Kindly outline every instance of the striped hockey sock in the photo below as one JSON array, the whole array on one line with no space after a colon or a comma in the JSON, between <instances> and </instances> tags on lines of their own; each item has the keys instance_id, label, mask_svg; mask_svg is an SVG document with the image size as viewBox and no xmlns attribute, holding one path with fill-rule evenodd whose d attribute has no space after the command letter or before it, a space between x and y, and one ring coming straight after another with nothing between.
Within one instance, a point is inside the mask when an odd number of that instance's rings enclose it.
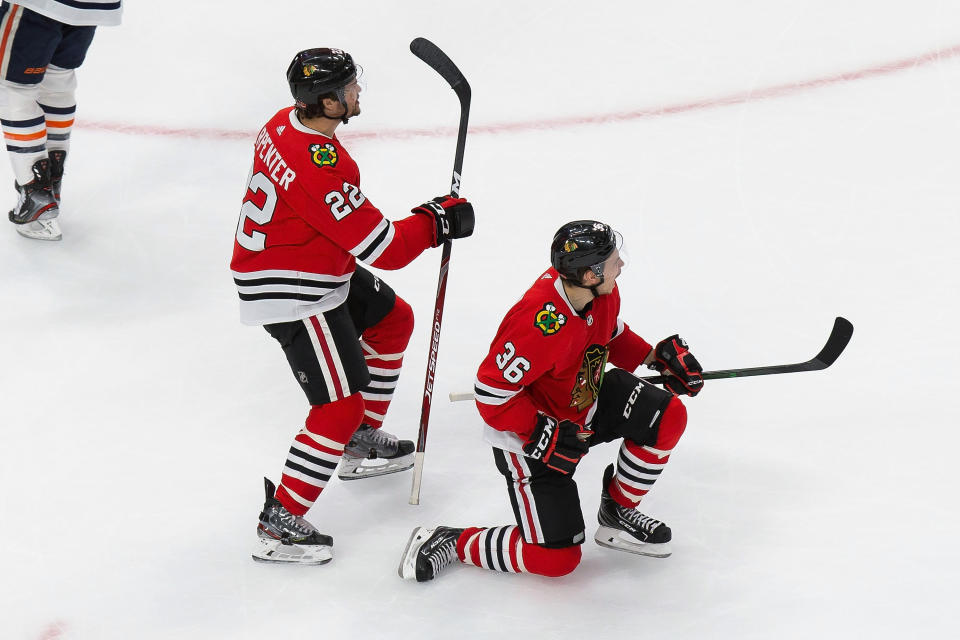
<instances>
[{"instance_id":1,"label":"striped hockey sock","mask_svg":"<svg viewBox=\"0 0 960 640\"><path fill-rule=\"evenodd\" d=\"M627 508L634 508L650 490L669 460L670 451L664 451L649 447L639 445L629 440L624 440L621 446L617 460L615 473L608 488L611 497L620 505Z\"/></svg>"},{"instance_id":2,"label":"striped hockey sock","mask_svg":"<svg viewBox=\"0 0 960 640\"><path fill-rule=\"evenodd\" d=\"M522 540L519 528L515 525L486 528L471 527L466 529L458 541L457 552L461 562L496 571L514 573L526 572L522 562L522 555L521 551Z\"/></svg>"},{"instance_id":3,"label":"striped hockey sock","mask_svg":"<svg viewBox=\"0 0 960 640\"><path fill-rule=\"evenodd\" d=\"M461 562L495 571L509 573L526 573L552 577L558 577L569 574L577 567L581 558L581 547L577 545L555 548L550 548L527 542L523 539L519 527L512 525L487 528L472 527L465 529L458 540L457 553Z\"/></svg>"},{"instance_id":4,"label":"striped hockey sock","mask_svg":"<svg viewBox=\"0 0 960 640\"><path fill-rule=\"evenodd\" d=\"M362 334L361 345L372 380L361 392L365 402L365 410L363 422L375 428L381 427L394 394L402 365L404 354L413 330L413 313L408 303L397 296L389 313L375 325L366 329Z\"/></svg>"},{"instance_id":5,"label":"striped hockey sock","mask_svg":"<svg viewBox=\"0 0 960 640\"><path fill-rule=\"evenodd\" d=\"M375 428L381 427L392 399L398 381L403 360L403 354L389 354L383 355L375 353L368 345L362 344L365 354L366 363L371 377L370 383L360 391L365 403L363 422Z\"/></svg>"},{"instance_id":6,"label":"striped hockey sock","mask_svg":"<svg viewBox=\"0 0 960 640\"><path fill-rule=\"evenodd\" d=\"M63 107L46 105L41 103L39 105L44 114L47 133L48 150L60 150L67 151L69 147L69 142L75 115L76 104Z\"/></svg>"},{"instance_id":7,"label":"striped hockey sock","mask_svg":"<svg viewBox=\"0 0 960 640\"><path fill-rule=\"evenodd\" d=\"M295 515L302 516L309 510L327 484L343 454L344 447L360 423L363 410L363 399L356 393L334 403L312 407L305 426L295 437L284 466L280 485L276 492L276 497L286 509Z\"/></svg>"},{"instance_id":8,"label":"striped hockey sock","mask_svg":"<svg viewBox=\"0 0 960 640\"><path fill-rule=\"evenodd\" d=\"M12 165L17 182L23 186L34 179L32 168L35 162L43 158L47 158L47 133L46 122L42 112L35 103L35 113L28 113L22 109L14 116L4 116L1 121L6 148L10 155Z\"/></svg>"}]
</instances>

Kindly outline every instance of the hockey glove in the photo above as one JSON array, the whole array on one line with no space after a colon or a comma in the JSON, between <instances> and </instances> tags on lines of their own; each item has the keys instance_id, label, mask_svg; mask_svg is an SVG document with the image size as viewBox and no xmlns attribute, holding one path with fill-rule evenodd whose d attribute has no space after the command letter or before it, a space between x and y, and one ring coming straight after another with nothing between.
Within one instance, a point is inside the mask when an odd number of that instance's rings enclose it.
<instances>
[{"instance_id":1,"label":"hockey glove","mask_svg":"<svg viewBox=\"0 0 960 640\"><path fill-rule=\"evenodd\" d=\"M552 469L564 474L572 474L581 458L588 452L589 446L585 439L581 439L576 436L582 429L575 423L564 419L558 423L556 419L540 412L537 418L537 424L530 438L523 447L526 456L539 460ZM592 432L583 432L588 434Z\"/></svg>"},{"instance_id":2,"label":"hockey glove","mask_svg":"<svg viewBox=\"0 0 960 640\"><path fill-rule=\"evenodd\" d=\"M687 343L676 334L659 342L655 348L655 359L651 366L661 372L668 371L671 375L667 376L664 385L668 390L678 395L685 394L691 396L697 395L703 387L702 367L693 355L689 352Z\"/></svg>"},{"instance_id":3,"label":"hockey glove","mask_svg":"<svg viewBox=\"0 0 960 640\"><path fill-rule=\"evenodd\" d=\"M448 196L437 196L430 201L412 209L412 213L432 216L435 224L434 240L432 246L436 247L451 239L467 237L473 234L475 218L472 204L462 198L455 198Z\"/></svg>"}]
</instances>

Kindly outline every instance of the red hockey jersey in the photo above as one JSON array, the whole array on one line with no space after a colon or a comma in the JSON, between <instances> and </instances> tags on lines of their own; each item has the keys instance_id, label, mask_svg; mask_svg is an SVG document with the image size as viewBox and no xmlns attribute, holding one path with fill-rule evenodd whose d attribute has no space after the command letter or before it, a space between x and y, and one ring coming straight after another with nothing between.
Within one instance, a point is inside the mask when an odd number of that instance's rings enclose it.
<instances>
[{"instance_id":1,"label":"red hockey jersey","mask_svg":"<svg viewBox=\"0 0 960 640\"><path fill-rule=\"evenodd\" d=\"M566 296L556 269L549 268L509 311L500 326L487 355L480 365L475 383L475 400L480 413L486 424L485 437L493 446L519 453L535 427L537 412L541 411L560 420L570 420L584 426L592 418L603 372L608 361L631 372L641 365L652 347L619 319L620 300L618 287L610 294L597 297L578 315Z\"/></svg>"},{"instance_id":2,"label":"red hockey jersey","mask_svg":"<svg viewBox=\"0 0 960 640\"><path fill-rule=\"evenodd\" d=\"M258 325L302 319L336 307L346 299L356 258L373 267L390 270L404 267L433 243L435 222L426 215L413 215L392 223L362 194L358 167L336 136L331 138L301 124L292 106L278 112L260 131L255 142L253 164L238 223L231 267L240 298L241 322Z\"/></svg>"}]
</instances>

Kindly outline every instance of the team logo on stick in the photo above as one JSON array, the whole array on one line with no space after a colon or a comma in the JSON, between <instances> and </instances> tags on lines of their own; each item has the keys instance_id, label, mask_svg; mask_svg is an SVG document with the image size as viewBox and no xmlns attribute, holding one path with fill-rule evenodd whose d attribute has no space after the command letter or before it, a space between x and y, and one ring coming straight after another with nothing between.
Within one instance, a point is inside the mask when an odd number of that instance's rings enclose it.
<instances>
[{"instance_id":1,"label":"team logo on stick","mask_svg":"<svg viewBox=\"0 0 960 640\"><path fill-rule=\"evenodd\" d=\"M544 308L537 312L534 323L537 328L541 330L544 336L556 334L566 322L566 316L562 314L557 313L556 308L553 304L549 302L545 304Z\"/></svg>"},{"instance_id":2,"label":"team logo on stick","mask_svg":"<svg viewBox=\"0 0 960 640\"><path fill-rule=\"evenodd\" d=\"M336 166L338 159L338 154L335 146L329 143L321 144L314 144L309 147L311 154L311 158L315 165L320 167L329 166Z\"/></svg>"}]
</instances>

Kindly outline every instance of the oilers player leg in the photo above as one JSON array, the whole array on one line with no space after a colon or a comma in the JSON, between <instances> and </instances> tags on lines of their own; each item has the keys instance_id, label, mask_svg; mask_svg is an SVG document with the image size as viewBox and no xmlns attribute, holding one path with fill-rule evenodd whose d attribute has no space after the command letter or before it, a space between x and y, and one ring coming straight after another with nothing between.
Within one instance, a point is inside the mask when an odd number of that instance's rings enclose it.
<instances>
[{"instance_id":1,"label":"oilers player leg","mask_svg":"<svg viewBox=\"0 0 960 640\"><path fill-rule=\"evenodd\" d=\"M75 105L75 69L81 65L95 33L95 27L67 25L15 4L5 2L0 9L0 24L8 50L4 52L2 81L7 99L2 111L4 137L16 178L17 203L7 216L20 234L31 239L58 240L62 238L58 223L60 183Z\"/></svg>"}]
</instances>

